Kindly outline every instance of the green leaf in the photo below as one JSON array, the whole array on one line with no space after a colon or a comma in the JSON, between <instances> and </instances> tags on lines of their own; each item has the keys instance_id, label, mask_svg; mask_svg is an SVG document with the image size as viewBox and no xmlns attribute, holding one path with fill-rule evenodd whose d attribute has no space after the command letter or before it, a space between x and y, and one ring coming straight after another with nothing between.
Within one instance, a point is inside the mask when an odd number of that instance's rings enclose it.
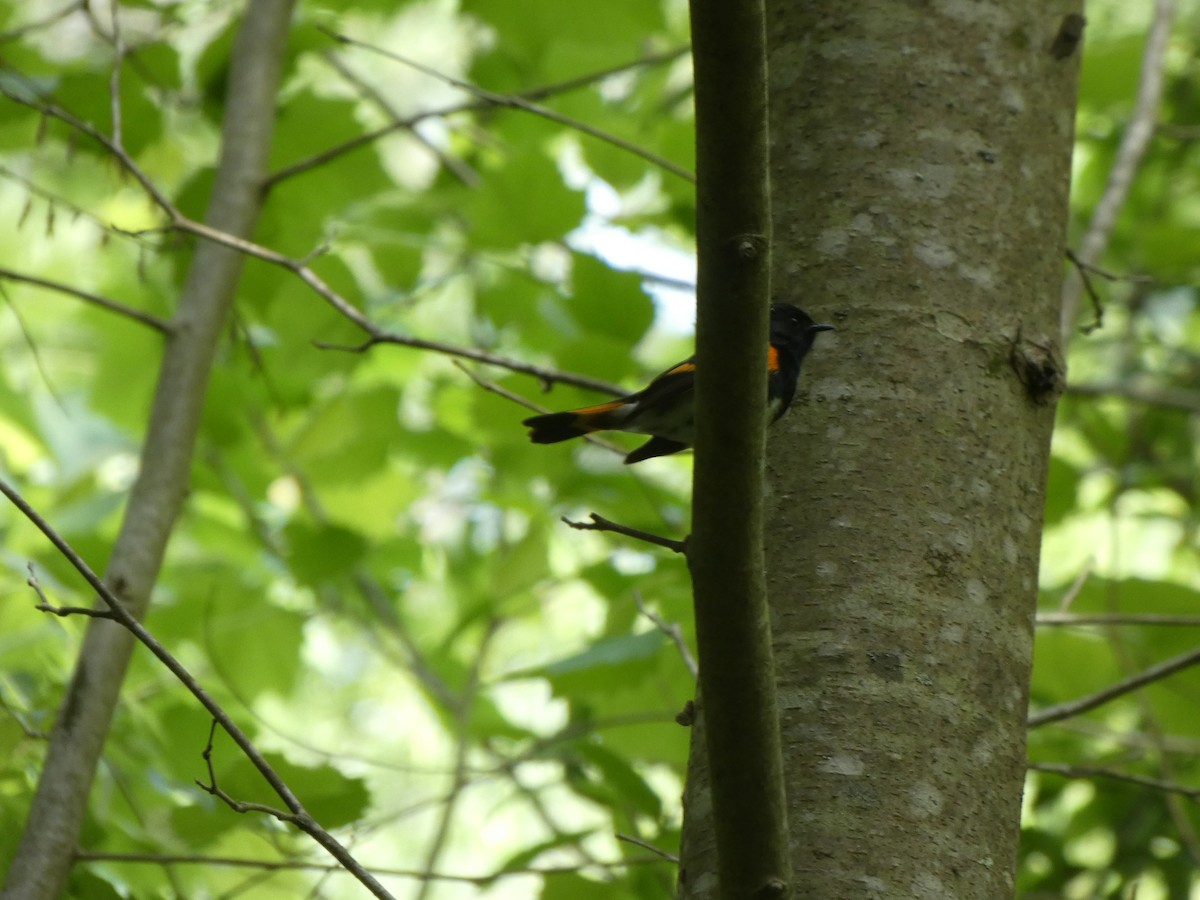
<instances>
[{"instance_id":1,"label":"green leaf","mask_svg":"<svg viewBox=\"0 0 1200 900\"><path fill-rule=\"evenodd\" d=\"M317 586L324 582L350 575L366 554L367 543L361 534L340 526L324 524L314 524L295 519L287 527L284 532L289 550L289 562L292 573L300 580Z\"/></svg>"},{"instance_id":2,"label":"green leaf","mask_svg":"<svg viewBox=\"0 0 1200 900\"><path fill-rule=\"evenodd\" d=\"M142 80L134 66L125 66L120 83L121 139L125 150L135 158L149 145L162 137L164 124L161 104L152 99L150 89ZM111 136L113 127L111 98L108 91L96 91L97 81L107 82L108 71L94 70L69 74L59 80L54 92L56 102L80 119L92 125L102 133ZM90 141L83 145L90 152L105 153Z\"/></svg>"},{"instance_id":3,"label":"green leaf","mask_svg":"<svg viewBox=\"0 0 1200 900\"><path fill-rule=\"evenodd\" d=\"M261 593L232 583L221 587L206 611L204 637L213 663L247 700L269 692L284 696L289 693L299 670L304 621L301 615L272 606Z\"/></svg>"},{"instance_id":4,"label":"green leaf","mask_svg":"<svg viewBox=\"0 0 1200 900\"><path fill-rule=\"evenodd\" d=\"M582 672L588 672L597 668L614 667L630 662L647 660L659 653L665 642L665 636L656 630L637 634L606 638L595 642L583 651L542 667L539 672L552 679L559 679Z\"/></svg>"},{"instance_id":5,"label":"green leaf","mask_svg":"<svg viewBox=\"0 0 1200 900\"><path fill-rule=\"evenodd\" d=\"M297 464L311 476L330 481L355 480L383 465L395 435L399 396L393 388L381 386L358 392L347 392L333 398L316 410L291 443L290 451Z\"/></svg>"},{"instance_id":6,"label":"green leaf","mask_svg":"<svg viewBox=\"0 0 1200 900\"><path fill-rule=\"evenodd\" d=\"M1049 465L1045 514L1045 526L1049 527L1059 522L1075 509L1077 500L1076 493L1080 479L1079 472L1058 457L1052 456Z\"/></svg>"},{"instance_id":7,"label":"green leaf","mask_svg":"<svg viewBox=\"0 0 1200 900\"><path fill-rule=\"evenodd\" d=\"M572 280L574 291L570 308L585 334L592 336L604 335L630 347L634 346L646 333L654 319L653 303L642 288L642 278L639 274L615 270L596 258L577 254L574 258Z\"/></svg>"},{"instance_id":8,"label":"green leaf","mask_svg":"<svg viewBox=\"0 0 1200 900\"><path fill-rule=\"evenodd\" d=\"M551 158L539 149L519 149L510 154L498 170L487 173L480 188L467 192L463 204L463 212L469 224L471 242L476 246L490 248L510 248L547 241L560 241L581 222L585 212L584 197L580 192L567 188Z\"/></svg>"},{"instance_id":9,"label":"green leaf","mask_svg":"<svg viewBox=\"0 0 1200 900\"><path fill-rule=\"evenodd\" d=\"M541 900L613 900L613 885L594 881L572 873L557 873L544 876L544 885L540 896Z\"/></svg>"},{"instance_id":10,"label":"green leaf","mask_svg":"<svg viewBox=\"0 0 1200 900\"><path fill-rule=\"evenodd\" d=\"M525 78L524 88L534 83L556 81L637 59L641 54L638 38L663 26L662 5L634 0L614 0L605 6L603 15L581 15L576 7L551 0L466 0L463 4L464 12L482 19L497 30L496 53L510 60L514 70ZM478 67L475 71L483 86L493 90L511 90L518 85L498 79L499 69Z\"/></svg>"},{"instance_id":11,"label":"green leaf","mask_svg":"<svg viewBox=\"0 0 1200 900\"><path fill-rule=\"evenodd\" d=\"M628 805L630 813L645 815L657 820L662 814L662 800L622 755L616 753L597 742L584 740L572 744L572 749L582 759L596 767L602 783L612 791L614 799L621 805Z\"/></svg>"},{"instance_id":12,"label":"green leaf","mask_svg":"<svg viewBox=\"0 0 1200 900\"><path fill-rule=\"evenodd\" d=\"M524 870L532 866L540 856L550 851L566 847L570 847L581 844L594 830L560 833L545 841L523 849L511 856L498 867L497 872L514 872Z\"/></svg>"}]
</instances>

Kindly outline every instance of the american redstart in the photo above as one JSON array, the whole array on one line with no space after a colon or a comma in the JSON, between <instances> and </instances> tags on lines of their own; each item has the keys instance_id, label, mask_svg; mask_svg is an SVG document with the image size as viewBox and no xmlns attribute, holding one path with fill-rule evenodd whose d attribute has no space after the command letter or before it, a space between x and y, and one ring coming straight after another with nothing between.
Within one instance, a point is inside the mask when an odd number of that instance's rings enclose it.
<instances>
[{"instance_id":1,"label":"american redstart","mask_svg":"<svg viewBox=\"0 0 1200 900\"><path fill-rule=\"evenodd\" d=\"M602 404L562 412L533 416L522 422L530 428L530 439L536 443L555 443L597 431L612 430L651 435L651 440L625 456L625 464L679 452L693 445L695 429L694 408L695 356L661 373L642 391ZM787 410L794 396L802 360L812 347L817 333L834 329L833 325L816 323L805 312L788 303L775 303L771 305L768 362L768 418L773 423Z\"/></svg>"}]
</instances>

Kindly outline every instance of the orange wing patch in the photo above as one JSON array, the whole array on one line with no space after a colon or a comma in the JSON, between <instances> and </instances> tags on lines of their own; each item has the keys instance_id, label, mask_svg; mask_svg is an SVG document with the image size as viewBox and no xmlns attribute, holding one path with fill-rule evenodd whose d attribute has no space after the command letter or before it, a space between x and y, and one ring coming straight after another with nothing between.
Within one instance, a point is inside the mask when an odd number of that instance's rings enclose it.
<instances>
[{"instance_id":1,"label":"orange wing patch","mask_svg":"<svg viewBox=\"0 0 1200 900\"><path fill-rule=\"evenodd\" d=\"M689 360L681 363L659 376L659 379L690 372L695 372L696 368L695 363Z\"/></svg>"},{"instance_id":2,"label":"orange wing patch","mask_svg":"<svg viewBox=\"0 0 1200 900\"><path fill-rule=\"evenodd\" d=\"M768 361L767 368L770 373L778 372L780 368L779 355L777 348L773 345L769 345L768 352Z\"/></svg>"}]
</instances>

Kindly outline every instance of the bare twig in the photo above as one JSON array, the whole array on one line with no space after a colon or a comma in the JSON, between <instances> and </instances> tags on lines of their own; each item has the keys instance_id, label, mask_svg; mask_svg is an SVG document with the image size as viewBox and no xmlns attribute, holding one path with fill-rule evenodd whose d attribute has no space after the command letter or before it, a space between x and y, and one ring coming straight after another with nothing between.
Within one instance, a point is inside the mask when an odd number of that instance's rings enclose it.
<instances>
[{"instance_id":1,"label":"bare twig","mask_svg":"<svg viewBox=\"0 0 1200 900\"><path fill-rule=\"evenodd\" d=\"M60 207L70 213L72 221L82 219L90 223L100 231L102 244L112 237L116 237L133 241L140 247L144 247L146 243L143 237L118 228L72 202L68 199L46 188L20 173L0 163L0 176L22 185L28 193L54 207ZM28 203L17 224L18 229L30 211L30 207ZM1 88L0 96L9 96Z\"/></svg>"},{"instance_id":2,"label":"bare twig","mask_svg":"<svg viewBox=\"0 0 1200 900\"><path fill-rule=\"evenodd\" d=\"M275 172L265 182L263 191L269 191L281 182L333 161L348 153L372 143L392 133L403 130L413 131L420 122L433 118L443 118L459 113L487 110L495 105L488 100L474 100L416 113L386 126L358 136ZM671 62L689 52L690 48L684 45L661 53L647 55L639 59L557 83L519 92L516 96L532 102L600 82L609 77L635 69Z\"/></svg>"},{"instance_id":3,"label":"bare twig","mask_svg":"<svg viewBox=\"0 0 1200 900\"><path fill-rule=\"evenodd\" d=\"M114 156L125 170L131 175L159 208L169 214L174 208L166 197L143 170L121 146L91 123L81 119L65 109L38 96L26 85L29 94L19 93L7 85L0 86L0 94L17 103L39 111L45 115L63 122L75 130L97 142Z\"/></svg>"},{"instance_id":4,"label":"bare twig","mask_svg":"<svg viewBox=\"0 0 1200 900\"><path fill-rule=\"evenodd\" d=\"M465 358L534 376L547 385L555 383L570 384L616 396L624 393L620 388L597 379L537 366L483 351L391 333L379 327L348 300L329 286L304 260L290 257L245 239L189 218L174 206L126 151L93 126L53 104L42 105L33 99L16 94L0 85L0 94L59 119L94 140L111 153L142 187L169 220L164 230L175 230L204 239L290 271L335 309L370 337L362 344L349 347L316 342L319 348L364 352L377 344L396 344Z\"/></svg>"},{"instance_id":5,"label":"bare twig","mask_svg":"<svg viewBox=\"0 0 1200 900\"><path fill-rule=\"evenodd\" d=\"M1083 334L1089 334L1099 329L1103 326L1104 307L1101 299L1090 277L1091 266L1084 263L1072 249L1068 247L1066 251L1067 258L1075 265L1081 285L1091 302L1093 313L1093 321L1082 327Z\"/></svg>"},{"instance_id":6,"label":"bare twig","mask_svg":"<svg viewBox=\"0 0 1200 900\"><path fill-rule=\"evenodd\" d=\"M12 706L0 689L0 709L7 713L17 724L26 738L33 740L45 741L49 739L49 734L34 727L27 722L23 713Z\"/></svg>"},{"instance_id":7,"label":"bare twig","mask_svg":"<svg viewBox=\"0 0 1200 900\"><path fill-rule=\"evenodd\" d=\"M1078 699L1049 707L1029 715L1027 722L1030 728L1036 727L1076 716L1108 703L1112 700L1200 663L1200 647L1189 651L1146 669L1142 672L1122 680L1102 690Z\"/></svg>"},{"instance_id":8,"label":"bare twig","mask_svg":"<svg viewBox=\"0 0 1200 900\"><path fill-rule=\"evenodd\" d=\"M0 45L20 38L32 32L52 25L76 12L86 8L89 0L75 0L58 10L48 14L44 17L22 25L0 34Z\"/></svg>"},{"instance_id":9,"label":"bare twig","mask_svg":"<svg viewBox=\"0 0 1200 900\"><path fill-rule=\"evenodd\" d=\"M1151 741L1158 770L1165 781L1178 781L1173 759L1166 749L1166 736L1154 706L1144 693L1138 692L1133 698L1139 712L1139 718L1142 728ZM1163 798L1180 843L1186 850L1194 865L1200 865L1200 841L1188 810L1184 806L1180 796L1168 792ZM1124 672L1134 671L1135 662L1124 634L1110 627L1109 637L1113 650ZM1113 515L1112 520L1114 549L1119 552L1119 537L1116 527L1116 519ZM1117 586L1110 583L1108 592L1111 603L1115 603L1117 596Z\"/></svg>"},{"instance_id":10,"label":"bare twig","mask_svg":"<svg viewBox=\"0 0 1200 900\"><path fill-rule=\"evenodd\" d=\"M1076 253L1078 262L1075 277L1068 275L1063 287L1061 308L1063 343L1069 343L1085 282L1085 272L1099 260L1105 249L1121 208L1124 204L1141 161L1153 136L1163 89L1167 44L1175 12L1175 0L1156 0L1153 16L1143 56L1138 90L1130 121L1119 147L1103 193L1093 212L1092 219Z\"/></svg>"},{"instance_id":11,"label":"bare twig","mask_svg":"<svg viewBox=\"0 0 1200 900\"><path fill-rule=\"evenodd\" d=\"M494 382L480 376L455 359L453 364L482 389L494 393L528 409L538 412L548 412L546 408L527 399L513 392ZM628 452L615 444L591 434L587 434L582 436L585 441L623 456Z\"/></svg>"},{"instance_id":12,"label":"bare twig","mask_svg":"<svg viewBox=\"0 0 1200 900\"><path fill-rule=\"evenodd\" d=\"M173 854L124 853L82 850L75 853L75 859L84 862L102 862L166 866L176 864L258 869L264 871L312 871L337 872L340 867L326 863L300 860L260 860L238 857ZM590 862L580 866L534 867L518 867L481 875L466 875L446 873L429 873L418 870L389 868L374 868L375 873L385 876L463 883L484 887L509 876L526 875L561 875L593 869L618 870L636 866L663 864L663 857L646 857Z\"/></svg>"},{"instance_id":13,"label":"bare twig","mask_svg":"<svg viewBox=\"0 0 1200 900\"><path fill-rule=\"evenodd\" d=\"M427 350L458 358L467 359L535 377L547 387L556 383L575 386L614 396L621 396L627 392L618 386L595 378L540 366L481 350L391 333L379 329L355 311L355 323L369 332L372 336L361 344L349 346L314 340L314 346L321 349L358 353L365 352L376 345L391 344Z\"/></svg>"},{"instance_id":14,"label":"bare twig","mask_svg":"<svg viewBox=\"0 0 1200 900\"><path fill-rule=\"evenodd\" d=\"M615 146L689 182L695 183L695 174L663 157L633 143L589 124L531 101L519 95L505 95L492 92L466 81L456 78L389 50L351 37L322 28L325 33L338 42L365 49L410 67L452 86L468 92L491 106L518 109L546 119Z\"/></svg>"},{"instance_id":15,"label":"bare twig","mask_svg":"<svg viewBox=\"0 0 1200 900\"><path fill-rule=\"evenodd\" d=\"M1028 762L1027 769L1077 779L1101 778L1121 781L1161 791L1186 797L1192 800L1200 801L1200 788L1193 788L1174 782L1127 773L1111 769L1051 763Z\"/></svg>"},{"instance_id":16,"label":"bare twig","mask_svg":"<svg viewBox=\"0 0 1200 900\"><path fill-rule=\"evenodd\" d=\"M1200 126L1179 124L1171 122L1160 122L1157 126L1156 133L1169 139L1184 142L1190 142L1200 140Z\"/></svg>"},{"instance_id":17,"label":"bare twig","mask_svg":"<svg viewBox=\"0 0 1200 900\"><path fill-rule=\"evenodd\" d=\"M237 813L258 812L268 815L282 821L296 825L300 824L297 816L279 809L261 804L236 800L226 793L217 783L212 757L218 722L214 717L211 723L209 736L205 747L201 755L205 761L208 773L208 784L196 778L194 783L208 793L218 798Z\"/></svg>"},{"instance_id":18,"label":"bare twig","mask_svg":"<svg viewBox=\"0 0 1200 900\"><path fill-rule=\"evenodd\" d=\"M1095 613L1039 612L1036 616L1036 624L1040 626L1118 626L1122 625L1139 626L1200 627L1200 616L1147 613Z\"/></svg>"},{"instance_id":19,"label":"bare twig","mask_svg":"<svg viewBox=\"0 0 1200 900\"><path fill-rule=\"evenodd\" d=\"M66 408L59 393L55 387L49 372L44 364L39 346L25 320L18 305L14 302L6 286L0 282L0 295L8 306L28 347L32 360L48 391L58 408L66 414Z\"/></svg>"},{"instance_id":20,"label":"bare twig","mask_svg":"<svg viewBox=\"0 0 1200 900\"><path fill-rule=\"evenodd\" d=\"M114 53L114 60L110 80L110 99L112 139L115 146L124 148L121 97L121 71L126 52L121 31L119 15L119 3L113 2L110 6L111 41Z\"/></svg>"},{"instance_id":21,"label":"bare twig","mask_svg":"<svg viewBox=\"0 0 1200 900\"><path fill-rule=\"evenodd\" d=\"M189 691L224 729L286 805L291 816L289 821L313 838L377 897L391 900L391 895L340 843L310 816L288 786L239 726L205 690L193 676L125 607L119 599L60 534L4 480L0 478L0 490L43 534L84 579L108 607L112 619L133 634Z\"/></svg>"},{"instance_id":22,"label":"bare twig","mask_svg":"<svg viewBox=\"0 0 1200 900\"><path fill-rule=\"evenodd\" d=\"M1158 386L1137 381L1129 382L1068 384L1066 393L1081 396L1114 396L1149 405L1178 410L1194 414L1200 414L1200 392L1166 386Z\"/></svg>"},{"instance_id":23,"label":"bare twig","mask_svg":"<svg viewBox=\"0 0 1200 900\"><path fill-rule=\"evenodd\" d=\"M1089 274L1094 275L1110 282L1137 284L1153 284L1155 280L1153 276L1142 274L1121 274L1081 260L1074 251L1068 248L1067 257L1073 264L1084 270Z\"/></svg>"},{"instance_id":24,"label":"bare twig","mask_svg":"<svg viewBox=\"0 0 1200 900\"><path fill-rule=\"evenodd\" d=\"M321 57L346 80L360 91L378 107L396 126L408 121L375 87L356 73L334 52L324 52ZM461 160L445 152L424 136L416 126L408 129L412 137L420 143L437 159L439 163L455 175L461 182L469 187L477 187L480 182L480 177L471 167Z\"/></svg>"},{"instance_id":25,"label":"bare twig","mask_svg":"<svg viewBox=\"0 0 1200 900\"><path fill-rule=\"evenodd\" d=\"M683 637L681 628L678 623L669 623L656 612L647 607L639 591L634 590L633 595L638 610L675 644L685 665L694 679L698 676L698 665L691 651Z\"/></svg>"},{"instance_id":26,"label":"bare twig","mask_svg":"<svg viewBox=\"0 0 1200 900\"><path fill-rule=\"evenodd\" d=\"M1089 557L1085 562L1079 573L1060 599L1057 610L1062 613L1069 609L1079 595L1086 584L1095 566L1095 557Z\"/></svg>"},{"instance_id":27,"label":"bare twig","mask_svg":"<svg viewBox=\"0 0 1200 900\"><path fill-rule=\"evenodd\" d=\"M493 393L527 409L542 413L547 412L546 408L490 380L483 378L458 360L454 360L453 364L477 385L486 391Z\"/></svg>"},{"instance_id":28,"label":"bare twig","mask_svg":"<svg viewBox=\"0 0 1200 900\"><path fill-rule=\"evenodd\" d=\"M88 291L82 290L61 282L22 273L0 266L0 278L33 285L75 297L152 328L164 334L169 334L172 329L168 322L152 314L138 310L106 297Z\"/></svg>"},{"instance_id":29,"label":"bare twig","mask_svg":"<svg viewBox=\"0 0 1200 900\"><path fill-rule=\"evenodd\" d=\"M679 864L679 857L661 849L635 836L618 832L614 835L618 841L630 844L649 851L662 859L675 864Z\"/></svg>"},{"instance_id":30,"label":"bare twig","mask_svg":"<svg viewBox=\"0 0 1200 900\"><path fill-rule=\"evenodd\" d=\"M108 610L88 607L58 606L51 603L46 596L36 575L33 564L29 562L27 583L34 591L40 602L34 607L40 611L48 612L60 617L66 617L72 615L80 615L98 618L115 619L113 613Z\"/></svg>"},{"instance_id":31,"label":"bare twig","mask_svg":"<svg viewBox=\"0 0 1200 900\"><path fill-rule=\"evenodd\" d=\"M587 530L606 531L616 533L668 549L676 553L682 554L686 553L687 542L668 538L635 528L615 523L595 513L590 513L591 522L578 522L562 517L562 521L570 527L579 530Z\"/></svg>"},{"instance_id":32,"label":"bare twig","mask_svg":"<svg viewBox=\"0 0 1200 900\"><path fill-rule=\"evenodd\" d=\"M430 875L435 871L449 835L455 812L463 793L469 782L470 718L480 687L482 668L492 641L501 625L498 619L491 619L488 624L468 672L465 686L453 711L457 730L454 769L451 785L445 797L436 827L425 856L424 870ZM432 878L425 878L416 893L417 900L423 900L427 897L433 883Z\"/></svg>"}]
</instances>

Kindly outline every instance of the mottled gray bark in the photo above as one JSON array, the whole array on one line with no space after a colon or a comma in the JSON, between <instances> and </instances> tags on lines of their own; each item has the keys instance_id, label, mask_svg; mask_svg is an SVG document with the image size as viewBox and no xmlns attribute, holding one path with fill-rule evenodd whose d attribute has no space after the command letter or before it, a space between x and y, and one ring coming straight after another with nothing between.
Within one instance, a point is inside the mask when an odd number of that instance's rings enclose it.
<instances>
[{"instance_id":1,"label":"mottled gray bark","mask_svg":"<svg viewBox=\"0 0 1200 900\"><path fill-rule=\"evenodd\" d=\"M776 291L840 329L809 358L796 408L777 426L768 450L766 542L796 897L830 898L1011 898L1025 761L1024 733L1045 477L1056 396L1063 379L1057 346L1078 53L1058 33L1076 2L868 3L767 3L772 122L773 283ZM687 834L684 857L691 897L713 897L708 835ZM688 814L699 821L709 804L702 779L688 787Z\"/></svg>"}]
</instances>

